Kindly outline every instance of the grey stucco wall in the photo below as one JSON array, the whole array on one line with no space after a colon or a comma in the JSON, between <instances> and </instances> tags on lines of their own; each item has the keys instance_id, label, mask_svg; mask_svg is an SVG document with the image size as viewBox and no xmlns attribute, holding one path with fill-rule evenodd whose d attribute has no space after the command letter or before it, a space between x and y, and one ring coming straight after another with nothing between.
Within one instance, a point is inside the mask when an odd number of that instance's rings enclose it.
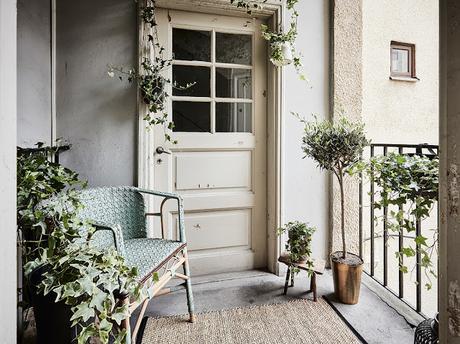
<instances>
[{"instance_id":1,"label":"grey stucco wall","mask_svg":"<svg viewBox=\"0 0 460 344\"><path fill-rule=\"evenodd\" d=\"M460 230L460 182L459 178L460 156L459 146L460 142L460 41L460 3L455 0L448 0L440 2L441 10L441 23L440 27L441 39L440 101L440 129L439 133L440 145L440 197L439 264L440 268L439 275L439 310L440 318L439 333L440 343L451 344L460 344L460 266L459 262Z\"/></svg>"},{"instance_id":2,"label":"grey stucco wall","mask_svg":"<svg viewBox=\"0 0 460 344\"><path fill-rule=\"evenodd\" d=\"M17 119L19 124L17 128L17 144L23 146L31 146L40 141L50 143L51 135L51 94L50 39L50 0L37 0L31 1L19 0L17 4L18 8L17 25L17 53L18 73L17 85L18 92L17 111Z\"/></svg>"},{"instance_id":3,"label":"grey stucco wall","mask_svg":"<svg viewBox=\"0 0 460 344\"><path fill-rule=\"evenodd\" d=\"M363 39L362 24L362 0L332 0L333 26L334 31L333 42L333 98L334 106L333 113L334 121L343 115L352 121L360 121L362 116L362 43ZM355 254L359 253L359 185L357 179L345 177L344 189L345 193L345 207L344 211L345 221L345 237L347 244L347 251ZM329 248L331 252L342 250L340 191L339 184L336 177L332 175L331 202L331 214L332 218Z\"/></svg>"},{"instance_id":4,"label":"grey stucco wall","mask_svg":"<svg viewBox=\"0 0 460 344\"><path fill-rule=\"evenodd\" d=\"M136 150L137 134L136 87L107 76L107 64L133 66L137 63L137 44L136 5L134 1L118 0L103 0L97 1L84 0L80 1L57 1L57 136L65 138L73 144L72 150L62 155L62 163L79 172L82 177L88 180L91 186L112 185L133 185L136 181Z\"/></svg>"}]
</instances>

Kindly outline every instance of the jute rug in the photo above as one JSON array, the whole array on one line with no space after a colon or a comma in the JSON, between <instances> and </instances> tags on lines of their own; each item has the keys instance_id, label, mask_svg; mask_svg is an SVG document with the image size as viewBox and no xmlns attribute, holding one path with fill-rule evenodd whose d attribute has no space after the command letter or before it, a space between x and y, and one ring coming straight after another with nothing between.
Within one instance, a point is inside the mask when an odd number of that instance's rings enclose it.
<instances>
[{"instance_id":1,"label":"jute rug","mask_svg":"<svg viewBox=\"0 0 460 344\"><path fill-rule=\"evenodd\" d=\"M197 315L196 323L187 323L188 315L160 318L151 318L147 320L142 342L144 344L219 344L296 344L352 344L361 342L324 299L320 298L317 302L306 300L298 300L280 304L265 305L203 313Z\"/></svg>"}]
</instances>

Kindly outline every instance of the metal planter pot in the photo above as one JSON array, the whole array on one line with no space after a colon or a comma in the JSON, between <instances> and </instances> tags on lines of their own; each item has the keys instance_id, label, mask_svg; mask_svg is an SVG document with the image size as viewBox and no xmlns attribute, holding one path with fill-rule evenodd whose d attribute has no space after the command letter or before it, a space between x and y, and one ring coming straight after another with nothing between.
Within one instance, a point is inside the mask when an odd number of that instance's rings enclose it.
<instances>
[{"instance_id":1,"label":"metal planter pot","mask_svg":"<svg viewBox=\"0 0 460 344\"><path fill-rule=\"evenodd\" d=\"M70 319L72 315L71 307L63 302L55 303L55 295L51 293L45 296L38 291L38 286L44 278L43 275L49 268L47 265L36 268L30 275L32 305L34 310L37 332L37 344L48 344L50 343L71 344L76 342L77 334L77 327L71 327L71 323Z\"/></svg>"},{"instance_id":2,"label":"metal planter pot","mask_svg":"<svg viewBox=\"0 0 460 344\"><path fill-rule=\"evenodd\" d=\"M348 257L351 258L351 265L348 260L346 261L341 261L341 259L337 259L337 257L341 257L341 252L334 252L331 256L331 263L334 285L334 291L337 299L344 304L357 304L359 300L363 262L358 256L351 253L347 253Z\"/></svg>"}]
</instances>

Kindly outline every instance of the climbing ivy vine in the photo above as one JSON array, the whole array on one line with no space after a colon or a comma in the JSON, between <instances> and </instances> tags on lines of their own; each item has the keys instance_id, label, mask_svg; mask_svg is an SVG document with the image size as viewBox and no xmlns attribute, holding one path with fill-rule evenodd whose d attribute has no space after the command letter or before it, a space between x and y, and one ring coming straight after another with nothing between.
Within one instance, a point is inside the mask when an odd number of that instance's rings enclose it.
<instances>
[{"instance_id":1,"label":"climbing ivy vine","mask_svg":"<svg viewBox=\"0 0 460 344\"><path fill-rule=\"evenodd\" d=\"M388 208L387 218L378 215L373 221L385 223L389 231L399 233L412 240L405 240L405 246L395 253L400 263L400 270L407 273L410 268L402 262L404 257L415 257L418 249L420 256L420 265L429 281L424 285L429 290L432 286L432 279L437 277L434 265L434 261L437 257L438 229L434 228L426 230L421 233L416 233L416 225L429 218L438 200L439 176L439 159L435 157L391 153L386 156L373 157L367 164L363 164L359 169L364 170L370 181L375 183L374 208L379 209Z\"/></svg>"}]
</instances>

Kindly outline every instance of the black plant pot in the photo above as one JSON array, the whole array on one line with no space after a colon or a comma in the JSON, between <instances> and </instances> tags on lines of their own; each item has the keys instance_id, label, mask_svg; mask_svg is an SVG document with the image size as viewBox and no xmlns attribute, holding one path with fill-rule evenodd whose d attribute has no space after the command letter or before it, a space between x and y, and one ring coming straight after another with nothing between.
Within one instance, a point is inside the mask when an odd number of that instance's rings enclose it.
<instances>
[{"instance_id":1,"label":"black plant pot","mask_svg":"<svg viewBox=\"0 0 460 344\"><path fill-rule=\"evenodd\" d=\"M68 344L74 343L77 336L77 327L71 327L71 323L70 319L72 315L71 308L63 302L55 303L55 295L51 293L45 296L38 291L38 286L44 278L43 275L50 267L45 265L36 268L30 275L31 299L35 317L37 333L37 344L47 344L51 343Z\"/></svg>"}]
</instances>

